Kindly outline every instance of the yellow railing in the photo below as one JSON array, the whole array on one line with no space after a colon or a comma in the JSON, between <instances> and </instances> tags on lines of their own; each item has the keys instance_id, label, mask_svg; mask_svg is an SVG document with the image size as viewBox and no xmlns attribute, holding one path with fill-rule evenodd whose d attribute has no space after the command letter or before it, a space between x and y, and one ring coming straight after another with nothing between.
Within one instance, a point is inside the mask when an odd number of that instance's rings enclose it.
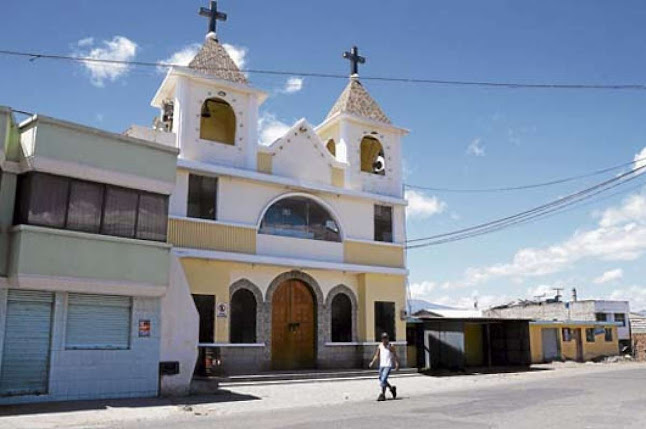
<instances>
[{"instance_id":1,"label":"yellow railing","mask_svg":"<svg viewBox=\"0 0 646 429\"><path fill-rule=\"evenodd\" d=\"M199 221L188 219L171 218L169 221L168 239L174 246L200 249L224 251L243 253L256 253L256 232L255 228L248 228L210 222Z\"/></svg>"},{"instance_id":2,"label":"yellow railing","mask_svg":"<svg viewBox=\"0 0 646 429\"><path fill-rule=\"evenodd\" d=\"M404 268L404 249L400 246L393 246L351 241L344 241L344 260L346 263L363 265L378 266L382 266L400 268Z\"/></svg>"}]
</instances>

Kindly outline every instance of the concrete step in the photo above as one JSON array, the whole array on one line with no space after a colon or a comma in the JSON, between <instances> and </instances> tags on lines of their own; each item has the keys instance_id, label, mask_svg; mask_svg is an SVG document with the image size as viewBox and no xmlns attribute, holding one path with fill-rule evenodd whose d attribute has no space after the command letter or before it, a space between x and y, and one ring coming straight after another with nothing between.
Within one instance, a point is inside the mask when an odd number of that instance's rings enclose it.
<instances>
[{"instance_id":1,"label":"concrete step","mask_svg":"<svg viewBox=\"0 0 646 429\"><path fill-rule=\"evenodd\" d=\"M220 386L220 379L215 377L195 377L191 380L190 387L190 395L209 395L218 393Z\"/></svg>"},{"instance_id":2,"label":"concrete step","mask_svg":"<svg viewBox=\"0 0 646 429\"><path fill-rule=\"evenodd\" d=\"M315 381L338 381L358 379L369 379L378 377L378 371L375 369L346 369L344 370L322 370L284 371L275 371L263 373L244 375L236 375L217 377L206 377L209 379L217 379L221 388L248 385L300 383ZM417 375L419 371L415 368L403 368L398 371L391 372L391 378Z\"/></svg>"}]
</instances>

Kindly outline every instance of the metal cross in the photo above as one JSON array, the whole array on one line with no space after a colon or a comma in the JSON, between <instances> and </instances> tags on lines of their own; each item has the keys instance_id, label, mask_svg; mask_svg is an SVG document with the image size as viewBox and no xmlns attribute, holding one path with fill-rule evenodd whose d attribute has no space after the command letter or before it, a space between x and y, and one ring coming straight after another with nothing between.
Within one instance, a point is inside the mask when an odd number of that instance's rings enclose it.
<instances>
[{"instance_id":1,"label":"metal cross","mask_svg":"<svg viewBox=\"0 0 646 429\"><path fill-rule=\"evenodd\" d=\"M223 22L227 20L227 14L217 10L217 1L211 0L209 8L201 7L199 11L199 15L205 17L209 17L209 25L208 29L209 33L216 33L216 26L218 20Z\"/></svg>"},{"instance_id":2,"label":"metal cross","mask_svg":"<svg viewBox=\"0 0 646 429\"><path fill-rule=\"evenodd\" d=\"M351 75L358 75L358 64L363 64L366 62L366 58L359 55L358 47L353 46L350 52L344 52L343 57L344 58L349 60L351 64Z\"/></svg>"}]
</instances>

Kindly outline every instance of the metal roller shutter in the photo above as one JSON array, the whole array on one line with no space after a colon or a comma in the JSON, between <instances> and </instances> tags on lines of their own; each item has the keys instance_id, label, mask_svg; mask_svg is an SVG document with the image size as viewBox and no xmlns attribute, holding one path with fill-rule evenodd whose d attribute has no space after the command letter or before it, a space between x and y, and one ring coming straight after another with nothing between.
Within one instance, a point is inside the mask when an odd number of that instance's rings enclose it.
<instances>
[{"instance_id":1,"label":"metal roller shutter","mask_svg":"<svg viewBox=\"0 0 646 429\"><path fill-rule=\"evenodd\" d=\"M83 294L69 294L67 316L66 349L129 349L130 331L131 298L124 296L96 295Z\"/></svg>"},{"instance_id":2,"label":"metal roller shutter","mask_svg":"<svg viewBox=\"0 0 646 429\"><path fill-rule=\"evenodd\" d=\"M9 290L8 295L4 343L0 376L0 395L42 394L47 393L49 368L49 357L51 337L52 310L54 299L54 294L49 292L35 291Z\"/></svg>"}]
</instances>

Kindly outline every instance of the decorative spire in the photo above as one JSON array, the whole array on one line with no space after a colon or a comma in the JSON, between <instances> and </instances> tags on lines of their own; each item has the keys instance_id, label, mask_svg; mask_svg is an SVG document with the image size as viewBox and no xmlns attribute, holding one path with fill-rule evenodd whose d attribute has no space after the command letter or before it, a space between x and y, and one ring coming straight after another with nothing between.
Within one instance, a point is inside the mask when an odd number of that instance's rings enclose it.
<instances>
[{"instance_id":1,"label":"decorative spire","mask_svg":"<svg viewBox=\"0 0 646 429\"><path fill-rule=\"evenodd\" d=\"M227 20L227 13L219 12L217 8L217 1L210 0L210 8L201 7L199 11L199 15L205 17L209 18L209 21L207 37L217 41L217 34L216 29L217 25L217 21L223 21L223 22Z\"/></svg>"},{"instance_id":2,"label":"decorative spire","mask_svg":"<svg viewBox=\"0 0 646 429\"><path fill-rule=\"evenodd\" d=\"M359 55L359 51L357 47L353 46L350 52L345 52L342 57L349 60L351 65L351 70L350 81L333 106L325 119L329 119L338 114L346 113L378 122L389 124L391 123L376 101L369 94L358 79L358 65L366 63L366 58Z\"/></svg>"},{"instance_id":3,"label":"decorative spire","mask_svg":"<svg viewBox=\"0 0 646 429\"><path fill-rule=\"evenodd\" d=\"M343 57L344 58L350 61L351 67L351 77L358 77L359 73L358 72L358 65L366 63L366 58L359 55L358 46L353 46L350 52L344 52Z\"/></svg>"}]
</instances>

